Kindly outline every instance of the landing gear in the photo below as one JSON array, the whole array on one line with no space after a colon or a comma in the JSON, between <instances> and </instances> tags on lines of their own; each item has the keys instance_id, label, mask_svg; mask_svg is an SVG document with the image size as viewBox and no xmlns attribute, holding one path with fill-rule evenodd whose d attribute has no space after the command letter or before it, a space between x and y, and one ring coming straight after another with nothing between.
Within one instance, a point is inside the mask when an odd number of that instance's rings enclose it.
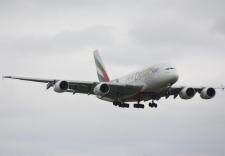
<instances>
[{"instance_id":1,"label":"landing gear","mask_svg":"<svg viewBox=\"0 0 225 156\"><path fill-rule=\"evenodd\" d=\"M115 101L113 103L114 106L117 106L121 104L121 102Z\"/></svg>"},{"instance_id":2,"label":"landing gear","mask_svg":"<svg viewBox=\"0 0 225 156\"><path fill-rule=\"evenodd\" d=\"M134 104L134 108L140 108L144 109L144 104Z\"/></svg>"},{"instance_id":3,"label":"landing gear","mask_svg":"<svg viewBox=\"0 0 225 156\"><path fill-rule=\"evenodd\" d=\"M127 103L116 101L115 102L114 100L113 105L116 106L123 108L129 108L129 104ZM144 109L145 107L145 105L144 104L140 104L140 101L136 101L138 102L134 104L133 107L136 108ZM154 100L152 100L152 102L149 103L149 107L152 108L157 108L158 105L154 102Z\"/></svg>"},{"instance_id":4,"label":"landing gear","mask_svg":"<svg viewBox=\"0 0 225 156\"><path fill-rule=\"evenodd\" d=\"M115 101L114 100L113 105L116 106L123 108L129 108L129 104Z\"/></svg>"},{"instance_id":5,"label":"landing gear","mask_svg":"<svg viewBox=\"0 0 225 156\"><path fill-rule=\"evenodd\" d=\"M119 107L124 108L129 108L129 104L125 103L121 103L119 106Z\"/></svg>"},{"instance_id":6,"label":"landing gear","mask_svg":"<svg viewBox=\"0 0 225 156\"><path fill-rule=\"evenodd\" d=\"M139 108L144 109L144 104L140 104L140 101L138 100L137 104L134 104L134 108Z\"/></svg>"},{"instance_id":7,"label":"landing gear","mask_svg":"<svg viewBox=\"0 0 225 156\"><path fill-rule=\"evenodd\" d=\"M157 108L157 104L153 101L149 103L149 107L154 108L154 107Z\"/></svg>"}]
</instances>

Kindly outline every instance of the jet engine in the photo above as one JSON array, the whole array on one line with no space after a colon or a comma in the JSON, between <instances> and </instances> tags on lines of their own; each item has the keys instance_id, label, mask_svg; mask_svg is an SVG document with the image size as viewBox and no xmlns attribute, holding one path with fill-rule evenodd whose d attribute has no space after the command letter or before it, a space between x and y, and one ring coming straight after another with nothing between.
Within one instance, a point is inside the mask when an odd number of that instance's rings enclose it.
<instances>
[{"instance_id":1,"label":"jet engine","mask_svg":"<svg viewBox=\"0 0 225 156\"><path fill-rule=\"evenodd\" d=\"M54 86L54 91L58 93L61 93L66 91L69 87L69 85L67 81L57 81Z\"/></svg>"},{"instance_id":2,"label":"jet engine","mask_svg":"<svg viewBox=\"0 0 225 156\"><path fill-rule=\"evenodd\" d=\"M182 89L179 94L180 98L185 99L189 99L193 98L196 92L194 88L186 87Z\"/></svg>"},{"instance_id":3,"label":"jet engine","mask_svg":"<svg viewBox=\"0 0 225 156\"><path fill-rule=\"evenodd\" d=\"M214 88L205 88L201 91L200 96L201 98L205 99L209 99L213 98L216 94L216 92Z\"/></svg>"},{"instance_id":4,"label":"jet engine","mask_svg":"<svg viewBox=\"0 0 225 156\"><path fill-rule=\"evenodd\" d=\"M102 96L105 95L109 93L110 89L109 85L104 83L101 83L97 85L94 89L95 96L96 95Z\"/></svg>"}]
</instances>

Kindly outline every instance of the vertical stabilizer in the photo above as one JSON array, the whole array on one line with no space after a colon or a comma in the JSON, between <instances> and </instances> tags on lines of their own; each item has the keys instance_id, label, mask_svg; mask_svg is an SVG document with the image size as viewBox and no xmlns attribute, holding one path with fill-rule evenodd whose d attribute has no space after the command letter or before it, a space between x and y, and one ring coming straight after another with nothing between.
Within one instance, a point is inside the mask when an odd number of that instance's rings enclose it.
<instances>
[{"instance_id":1,"label":"vertical stabilizer","mask_svg":"<svg viewBox=\"0 0 225 156\"><path fill-rule=\"evenodd\" d=\"M97 74L100 82L109 82L110 80L108 75L106 71L101 58L97 49L96 51L95 49L94 53L94 57L96 65Z\"/></svg>"}]
</instances>

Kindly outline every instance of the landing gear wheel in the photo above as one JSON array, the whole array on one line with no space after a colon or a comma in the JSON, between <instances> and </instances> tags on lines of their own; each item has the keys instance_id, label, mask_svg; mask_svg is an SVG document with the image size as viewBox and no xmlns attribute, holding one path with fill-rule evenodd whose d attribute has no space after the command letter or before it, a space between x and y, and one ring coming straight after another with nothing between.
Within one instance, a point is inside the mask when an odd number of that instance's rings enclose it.
<instances>
[{"instance_id":1,"label":"landing gear wheel","mask_svg":"<svg viewBox=\"0 0 225 156\"><path fill-rule=\"evenodd\" d=\"M139 104L139 108L145 109L144 108L144 104Z\"/></svg>"},{"instance_id":2,"label":"landing gear wheel","mask_svg":"<svg viewBox=\"0 0 225 156\"><path fill-rule=\"evenodd\" d=\"M129 104L125 103L123 103L118 106L124 108L129 108Z\"/></svg>"},{"instance_id":3,"label":"landing gear wheel","mask_svg":"<svg viewBox=\"0 0 225 156\"><path fill-rule=\"evenodd\" d=\"M157 108L157 104L155 102L153 107Z\"/></svg>"},{"instance_id":4,"label":"landing gear wheel","mask_svg":"<svg viewBox=\"0 0 225 156\"><path fill-rule=\"evenodd\" d=\"M157 104L153 101L149 103L149 107L154 108L154 107L157 108Z\"/></svg>"},{"instance_id":5,"label":"landing gear wheel","mask_svg":"<svg viewBox=\"0 0 225 156\"><path fill-rule=\"evenodd\" d=\"M117 101L114 101L113 104L115 106L119 106L121 103Z\"/></svg>"},{"instance_id":6,"label":"landing gear wheel","mask_svg":"<svg viewBox=\"0 0 225 156\"><path fill-rule=\"evenodd\" d=\"M144 104L134 104L134 108L140 108L144 109Z\"/></svg>"}]
</instances>

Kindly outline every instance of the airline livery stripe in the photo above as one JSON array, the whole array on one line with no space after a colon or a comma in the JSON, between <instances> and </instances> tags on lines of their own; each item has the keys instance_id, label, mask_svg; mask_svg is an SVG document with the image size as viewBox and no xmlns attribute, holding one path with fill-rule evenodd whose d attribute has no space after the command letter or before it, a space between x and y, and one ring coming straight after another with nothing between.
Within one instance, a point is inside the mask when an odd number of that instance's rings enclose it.
<instances>
[{"instance_id":1,"label":"airline livery stripe","mask_svg":"<svg viewBox=\"0 0 225 156\"><path fill-rule=\"evenodd\" d=\"M97 67L97 73L103 77L104 75L102 71Z\"/></svg>"},{"instance_id":2,"label":"airline livery stripe","mask_svg":"<svg viewBox=\"0 0 225 156\"><path fill-rule=\"evenodd\" d=\"M103 65L99 62L100 61L95 58L96 65L98 69L97 70L98 74L101 75L103 80L105 81L109 81L109 78L103 66L101 66ZM101 72L102 73L99 72L100 70Z\"/></svg>"}]
</instances>

